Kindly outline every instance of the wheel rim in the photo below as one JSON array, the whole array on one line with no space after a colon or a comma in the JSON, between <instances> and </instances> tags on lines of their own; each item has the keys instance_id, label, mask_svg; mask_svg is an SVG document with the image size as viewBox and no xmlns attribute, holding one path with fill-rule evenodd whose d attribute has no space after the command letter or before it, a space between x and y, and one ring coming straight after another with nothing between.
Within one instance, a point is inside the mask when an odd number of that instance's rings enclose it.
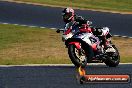
<instances>
[{"instance_id":1,"label":"wheel rim","mask_svg":"<svg viewBox=\"0 0 132 88\"><path fill-rule=\"evenodd\" d=\"M113 62L117 63L115 62L118 62L120 57L119 58L119 53L117 51L114 53L109 53L110 58Z\"/></svg>"},{"instance_id":2,"label":"wheel rim","mask_svg":"<svg viewBox=\"0 0 132 88\"><path fill-rule=\"evenodd\" d=\"M117 52L112 56L112 60L116 62L119 61L119 56Z\"/></svg>"},{"instance_id":3,"label":"wheel rim","mask_svg":"<svg viewBox=\"0 0 132 88\"><path fill-rule=\"evenodd\" d=\"M86 61L86 57L85 52L86 51L82 50L84 52L79 53L81 52L76 48L75 49L75 54L77 58L77 59L80 63L84 63Z\"/></svg>"}]
</instances>

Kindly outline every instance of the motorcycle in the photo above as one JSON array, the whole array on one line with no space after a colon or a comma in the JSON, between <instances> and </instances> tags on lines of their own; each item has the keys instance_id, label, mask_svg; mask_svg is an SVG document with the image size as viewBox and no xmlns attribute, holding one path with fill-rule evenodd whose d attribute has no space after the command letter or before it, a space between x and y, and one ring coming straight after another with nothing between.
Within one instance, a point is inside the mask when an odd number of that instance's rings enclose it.
<instances>
[{"instance_id":1,"label":"motorcycle","mask_svg":"<svg viewBox=\"0 0 132 88\"><path fill-rule=\"evenodd\" d=\"M100 41L99 36L95 36L91 31L92 27L90 26L91 24L92 23L86 24L82 27L79 28L79 30L76 30L76 27L72 27L72 30L68 32L67 29L71 27L71 25L74 25L70 23L67 23L65 29L59 29L55 32L60 33L62 30L62 40L65 44L68 49L68 53L69 57L74 65L77 67L84 67L88 64L86 63L104 63L108 66L110 67L114 67L118 66L118 65L120 61L120 56L118 50L114 44L112 43L111 39L112 35L110 34L109 29L108 27L102 27L101 30L102 32L105 36L108 42L111 47L108 47L106 50L102 44L101 46L101 39ZM87 32L85 31L81 31L80 33L80 30L88 30Z\"/></svg>"}]
</instances>

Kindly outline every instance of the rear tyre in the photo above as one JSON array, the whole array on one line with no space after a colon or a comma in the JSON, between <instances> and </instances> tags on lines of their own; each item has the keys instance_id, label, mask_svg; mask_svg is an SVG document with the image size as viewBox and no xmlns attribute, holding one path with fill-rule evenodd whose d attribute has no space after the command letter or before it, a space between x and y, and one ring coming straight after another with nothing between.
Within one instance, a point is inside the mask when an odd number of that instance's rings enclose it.
<instances>
[{"instance_id":1,"label":"rear tyre","mask_svg":"<svg viewBox=\"0 0 132 88\"><path fill-rule=\"evenodd\" d=\"M108 56L108 57L104 63L108 66L110 67L114 67L118 66L118 65L120 61L120 56L118 50L115 46L116 45L112 45L112 46L116 51L116 52L112 54L110 53Z\"/></svg>"}]
</instances>

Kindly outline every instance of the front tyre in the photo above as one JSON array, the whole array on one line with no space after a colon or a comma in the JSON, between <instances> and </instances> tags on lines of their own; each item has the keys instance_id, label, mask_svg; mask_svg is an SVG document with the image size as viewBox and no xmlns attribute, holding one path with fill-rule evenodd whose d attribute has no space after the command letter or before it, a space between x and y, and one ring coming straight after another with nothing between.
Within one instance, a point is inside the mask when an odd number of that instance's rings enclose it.
<instances>
[{"instance_id":1,"label":"front tyre","mask_svg":"<svg viewBox=\"0 0 132 88\"><path fill-rule=\"evenodd\" d=\"M75 66L79 67L82 66L80 67L85 67L87 64L87 58L85 54L85 50L82 48L81 47L81 51L77 49L75 45L71 44L68 46L68 53L70 58L72 62Z\"/></svg>"}]
</instances>

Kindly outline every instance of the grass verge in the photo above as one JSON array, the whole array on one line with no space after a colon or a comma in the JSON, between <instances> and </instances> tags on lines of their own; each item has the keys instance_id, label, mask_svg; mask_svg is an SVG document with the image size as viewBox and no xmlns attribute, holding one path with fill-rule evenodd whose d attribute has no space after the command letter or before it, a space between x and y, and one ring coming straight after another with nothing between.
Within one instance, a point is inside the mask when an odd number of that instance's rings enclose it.
<instances>
[{"instance_id":1,"label":"grass verge","mask_svg":"<svg viewBox=\"0 0 132 88\"><path fill-rule=\"evenodd\" d=\"M84 1L80 0L62 0L64 1L60 0L13 0L16 1L21 1L28 2L39 3L47 5L61 6L66 7L70 6L73 7L79 8L92 9L100 10L115 11L128 12L132 12L132 8L131 3L132 5L132 0L82 0Z\"/></svg>"},{"instance_id":2,"label":"grass verge","mask_svg":"<svg viewBox=\"0 0 132 88\"><path fill-rule=\"evenodd\" d=\"M18 65L25 64L67 64L71 63L67 53L67 50L61 40L61 36L54 31L56 30L52 30L45 28L46 29L36 28L32 28L19 26L9 25L0 24L0 64L5 65L12 65L20 64ZM121 55L121 62L132 62L132 39L130 39L114 37L113 40L114 44L115 43L119 50Z\"/></svg>"}]
</instances>

